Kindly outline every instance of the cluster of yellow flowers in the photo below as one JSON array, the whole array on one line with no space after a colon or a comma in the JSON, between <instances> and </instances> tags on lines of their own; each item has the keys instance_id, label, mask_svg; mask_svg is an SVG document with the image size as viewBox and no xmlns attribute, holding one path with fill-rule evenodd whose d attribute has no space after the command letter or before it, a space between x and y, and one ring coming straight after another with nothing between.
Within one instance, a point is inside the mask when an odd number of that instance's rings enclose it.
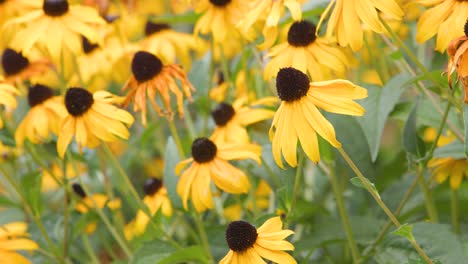
<instances>
[{"instance_id":1,"label":"cluster of yellow flowers","mask_svg":"<svg viewBox=\"0 0 468 264\"><path fill-rule=\"evenodd\" d=\"M336 148L341 148L333 126L319 109L332 113L355 116L363 116L366 110L355 101L367 97L367 90L345 79L347 73L357 63L353 53L362 49L366 31L387 35L387 21L400 21L415 4L400 0L331 0L319 19L306 16L301 12L306 0L270 0L116 1L94 0L79 1L55 0L0 0L1 57L0 96L1 113L0 126L13 131L17 148L22 148L27 140L32 143L56 142L57 156L63 159L74 137L79 153L85 147L92 149L103 143L130 139L129 127L134 123L134 115L139 111L142 126L134 129L146 129L150 113L147 104L159 115L173 123L175 101L178 117L185 118L185 100L194 101L197 89L189 80L186 71L190 69L197 75L208 75L191 66L192 58L210 55L214 64L248 52L247 45L256 54L265 54L259 61L263 72L253 72L267 82L274 80L277 96L256 97L251 87L245 87L245 75L252 74L248 69L240 70L235 81L226 68L217 88L208 94L219 103L211 113L215 126L211 135L203 135L193 140L191 147L191 157L181 161L174 169L179 177L176 190L186 210L190 209L189 199L197 213L214 208L214 189L233 194L248 193L252 185L246 173L228 161L250 159L261 165L262 148L250 139L247 126L272 118L269 134L274 160L283 169L283 161L296 168L298 143L309 159L317 164L320 160L318 135ZM423 43L437 34L436 50L450 54L449 77L454 71L468 88L468 67L464 55L468 47L465 22L468 16L468 2L453 0L420 0L415 2L429 8L419 17L416 40ZM230 252L219 263L265 263L262 257L278 263L297 263L285 250L294 250L293 244L283 240L294 232L282 229L281 218L273 217L257 229L245 221L232 222L225 233ZM173 211L167 190L159 179L151 178L146 182L144 203L152 216L160 209L165 216L171 216ZM120 200L108 200L105 196L88 195L77 183L72 189L83 199L76 209L84 214L93 206L116 209L121 207ZM192 34L175 31L164 19L164 13L181 14L192 11L197 15ZM151 218L140 210L124 230L128 240L143 233ZM17 99L24 96L30 108L17 125L11 114L17 107ZM224 102L233 85L238 91L232 104ZM447 178L446 167L439 167L436 171L439 182ZM459 169L458 177L451 185L459 186L463 169ZM26 249L37 249L36 245L28 241ZM9 254L0 244L0 256ZM14 225L13 229L24 232L25 228ZM319 28L326 24L323 35ZM444 162L433 162L436 167Z\"/></svg>"}]
</instances>

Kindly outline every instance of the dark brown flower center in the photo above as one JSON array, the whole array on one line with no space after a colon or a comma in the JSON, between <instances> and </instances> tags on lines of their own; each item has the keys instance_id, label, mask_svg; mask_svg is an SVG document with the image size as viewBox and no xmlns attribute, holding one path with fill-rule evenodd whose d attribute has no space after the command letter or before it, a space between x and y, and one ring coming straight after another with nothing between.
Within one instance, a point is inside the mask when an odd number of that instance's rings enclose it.
<instances>
[{"instance_id":1,"label":"dark brown flower center","mask_svg":"<svg viewBox=\"0 0 468 264\"><path fill-rule=\"evenodd\" d=\"M33 107L39 104L40 104L53 96L53 91L48 87L40 84L36 84L36 85L30 87L28 93L28 102L31 108L32 107Z\"/></svg>"},{"instance_id":2,"label":"dark brown flower center","mask_svg":"<svg viewBox=\"0 0 468 264\"><path fill-rule=\"evenodd\" d=\"M155 178L151 178L147 180L146 181L143 187L143 189L145 194L151 196L155 194L163 186L163 182L159 179Z\"/></svg>"},{"instance_id":3,"label":"dark brown flower center","mask_svg":"<svg viewBox=\"0 0 468 264\"><path fill-rule=\"evenodd\" d=\"M465 36L467 36L468 38L468 18L466 22L465 21L464 30Z\"/></svg>"},{"instance_id":4,"label":"dark brown flower center","mask_svg":"<svg viewBox=\"0 0 468 264\"><path fill-rule=\"evenodd\" d=\"M220 103L211 114L217 126L223 126L227 124L232 118L235 114L235 111L231 104L224 103Z\"/></svg>"},{"instance_id":5,"label":"dark brown flower center","mask_svg":"<svg viewBox=\"0 0 468 264\"><path fill-rule=\"evenodd\" d=\"M210 0L210 2L214 5L219 7L223 7L227 5L232 1L230 0Z\"/></svg>"},{"instance_id":6,"label":"dark brown flower center","mask_svg":"<svg viewBox=\"0 0 468 264\"><path fill-rule=\"evenodd\" d=\"M0 0L0 4L2 4L7 0Z\"/></svg>"},{"instance_id":7,"label":"dark brown flower center","mask_svg":"<svg viewBox=\"0 0 468 264\"><path fill-rule=\"evenodd\" d=\"M85 89L81 88L69 88L66 93L65 98L65 105L69 113L73 116L80 116L86 112L90 108L94 102L93 96L90 92Z\"/></svg>"},{"instance_id":8,"label":"dark brown flower center","mask_svg":"<svg viewBox=\"0 0 468 264\"><path fill-rule=\"evenodd\" d=\"M86 37L82 36L82 47L85 54L89 54L90 53L94 50L100 46L94 43L91 43Z\"/></svg>"},{"instance_id":9,"label":"dark brown flower center","mask_svg":"<svg viewBox=\"0 0 468 264\"><path fill-rule=\"evenodd\" d=\"M170 29L170 27L168 24L160 23L154 23L148 20L145 26L145 36L149 36L160 31Z\"/></svg>"},{"instance_id":10,"label":"dark brown flower center","mask_svg":"<svg viewBox=\"0 0 468 264\"><path fill-rule=\"evenodd\" d=\"M87 196L84 190L81 185L77 183L73 183L72 186L72 188L75 194L76 194L82 198L85 198Z\"/></svg>"},{"instance_id":11,"label":"dark brown flower center","mask_svg":"<svg viewBox=\"0 0 468 264\"><path fill-rule=\"evenodd\" d=\"M224 83L225 81L224 75L222 71L219 71L217 77L218 81L217 79L217 84L220 85Z\"/></svg>"},{"instance_id":12,"label":"dark brown flower center","mask_svg":"<svg viewBox=\"0 0 468 264\"><path fill-rule=\"evenodd\" d=\"M150 80L156 76L160 73L163 67L163 63L159 58L152 54L148 52L144 51L139 51L134 55L131 66L132 72L136 80L141 83Z\"/></svg>"},{"instance_id":13,"label":"dark brown flower center","mask_svg":"<svg viewBox=\"0 0 468 264\"><path fill-rule=\"evenodd\" d=\"M308 21L302 20L304 21L297 21L293 23L288 32L288 43L293 46L298 47L300 47L307 46L315 41L316 37L316 26L312 23Z\"/></svg>"},{"instance_id":14,"label":"dark brown flower center","mask_svg":"<svg viewBox=\"0 0 468 264\"><path fill-rule=\"evenodd\" d=\"M52 17L56 17L61 16L68 12L69 8L69 4L67 0L44 0L43 5L43 10L45 14Z\"/></svg>"},{"instance_id":15,"label":"dark brown flower center","mask_svg":"<svg viewBox=\"0 0 468 264\"><path fill-rule=\"evenodd\" d=\"M235 221L230 223L227 229L225 234L227 243L230 249L236 252L243 252L253 246L256 241L258 236L256 228L247 222L243 221Z\"/></svg>"},{"instance_id":16,"label":"dark brown flower center","mask_svg":"<svg viewBox=\"0 0 468 264\"><path fill-rule=\"evenodd\" d=\"M290 67L280 69L277 76L276 81L277 92L280 99L287 102L291 102L300 99L307 94L310 86L310 81L307 75L297 69Z\"/></svg>"},{"instance_id":17,"label":"dark brown flower center","mask_svg":"<svg viewBox=\"0 0 468 264\"><path fill-rule=\"evenodd\" d=\"M195 161L199 163L204 163L212 161L216 155L217 151L217 147L216 146L210 139L206 138L198 138L193 142L191 150L192 156Z\"/></svg>"},{"instance_id":18,"label":"dark brown flower center","mask_svg":"<svg viewBox=\"0 0 468 264\"><path fill-rule=\"evenodd\" d=\"M3 51L1 62L4 72L6 76L10 76L16 74L20 72L29 66L29 60L20 53L19 53L12 49L8 48Z\"/></svg>"}]
</instances>

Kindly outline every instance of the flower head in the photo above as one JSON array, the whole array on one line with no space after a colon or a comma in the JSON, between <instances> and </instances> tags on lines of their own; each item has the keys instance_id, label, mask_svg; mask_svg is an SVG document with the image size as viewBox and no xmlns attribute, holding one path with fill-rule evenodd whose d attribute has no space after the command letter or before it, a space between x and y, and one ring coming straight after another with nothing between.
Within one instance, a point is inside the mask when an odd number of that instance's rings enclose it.
<instances>
[{"instance_id":1,"label":"flower head","mask_svg":"<svg viewBox=\"0 0 468 264\"><path fill-rule=\"evenodd\" d=\"M17 105L17 103L15 95L19 95L20 94L18 90L13 86L7 83L4 83L1 77L0 78L0 106L4 106L6 110L6 112L9 112L15 109ZM0 128L4 127L3 126L3 121L0 117Z\"/></svg>"},{"instance_id":2,"label":"flower head","mask_svg":"<svg viewBox=\"0 0 468 264\"><path fill-rule=\"evenodd\" d=\"M29 59L23 56L22 52L18 52L10 48L6 48L3 52L1 59L2 68L5 75L5 81L11 83L15 83L24 81L34 76L38 76L44 72L49 68L50 64L48 60L43 59L30 62Z\"/></svg>"},{"instance_id":3,"label":"flower head","mask_svg":"<svg viewBox=\"0 0 468 264\"><path fill-rule=\"evenodd\" d=\"M18 146L22 146L25 139L29 139L32 143L37 144L42 142L48 138L52 134L57 135L58 133L60 123L66 115L66 110L64 105L62 96L54 96L53 92L49 87L39 84L30 87L28 93L28 102L30 106L30 109L17 128L15 134L15 140Z\"/></svg>"},{"instance_id":4,"label":"flower head","mask_svg":"<svg viewBox=\"0 0 468 264\"><path fill-rule=\"evenodd\" d=\"M468 176L468 161L465 159L456 159L449 157L444 158L434 158L428 162L428 167L433 169L432 174L436 181L440 184L444 182L449 178L450 187L454 190L458 190L460 186L463 179Z\"/></svg>"},{"instance_id":5,"label":"flower head","mask_svg":"<svg viewBox=\"0 0 468 264\"><path fill-rule=\"evenodd\" d=\"M265 79L269 79L275 77L280 68L293 67L305 73L309 73L313 81L317 81L329 79L333 76L344 76L347 68L352 64L353 60L351 56L345 50L329 39L321 38L316 35L316 26L312 23L306 20L294 22L289 29L288 34L287 41L273 47L267 55L271 59L265 67L264 75Z\"/></svg>"},{"instance_id":6,"label":"flower head","mask_svg":"<svg viewBox=\"0 0 468 264\"><path fill-rule=\"evenodd\" d=\"M80 151L83 146L93 148L99 145L100 141L111 142L117 141L119 137L125 139L129 139L129 132L127 127L133 123L134 119L131 114L124 110L118 108L112 104L121 102L121 98L119 98L106 91L98 91L93 94L82 88L69 88L65 96L65 104L68 114L61 123L59 133L57 144L57 151L62 158L74 135Z\"/></svg>"},{"instance_id":7,"label":"flower head","mask_svg":"<svg viewBox=\"0 0 468 264\"><path fill-rule=\"evenodd\" d=\"M452 87L452 80L451 76L455 71L457 74L457 81L461 79L464 89L464 102L468 104L468 19L464 26L464 35L458 37L452 40L448 46L447 52L449 56L449 61L447 67L448 82L450 87Z\"/></svg>"},{"instance_id":8,"label":"flower head","mask_svg":"<svg viewBox=\"0 0 468 264\"><path fill-rule=\"evenodd\" d=\"M297 263L293 257L284 251L287 250L294 250L294 246L290 242L283 240L295 232L288 230L282 230L282 223L280 217L274 217L269 219L257 229L249 223L244 221L235 221L230 223L225 233L227 243L230 249L228 253L220 262L220 264L241 263L266 263L262 258L269 260L276 263L289 264Z\"/></svg>"},{"instance_id":9,"label":"flower head","mask_svg":"<svg viewBox=\"0 0 468 264\"><path fill-rule=\"evenodd\" d=\"M246 174L229 163L228 160L234 160L253 159L260 164L261 147L253 144L218 144L207 138L197 138L192 145L192 157L180 162L175 168L176 174L180 174L183 168L190 164L190 165L181 175L177 187L177 192L182 199L184 208L188 209L188 200L190 197L196 210L200 212L213 207L213 203L212 192L210 186L211 180L219 188L229 193L239 194L248 192L250 184Z\"/></svg>"},{"instance_id":10,"label":"flower head","mask_svg":"<svg viewBox=\"0 0 468 264\"><path fill-rule=\"evenodd\" d=\"M184 116L183 103L184 94L191 101L191 92L195 90L188 80L185 73L179 65L172 64L166 65L156 56L151 53L144 51L139 51L134 55L131 66L133 76L127 82L122 89L125 90L130 89L126 99L123 105L127 106L132 100L134 104L134 111L141 111L142 123L146 126L146 106L147 94L153 107L159 115L166 115L171 119L173 115L171 104L170 92L175 94L178 107L178 112L180 117ZM166 109L163 111L156 101L156 95L159 95ZM178 86L176 80L181 82L182 90Z\"/></svg>"},{"instance_id":11,"label":"flower head","mask_svg":"<svg viewBox=\"0 0 468 264\"><path fill-rule=\"evenodd\" d=\"M317 135L318 134L330 143L333 147L340 147L341 145L336 138L334 129L330 122L321 114L318 108L334 113L359 116L364 114L365 110L357 103L352 99L361 99L367 97L367 90L352 83L346 80L337 80L318 82L310 82L308 77L302 72L293 68L284 68L279 71L276 80L276 84L278 96L282 101L280 106L274 116L272 125L270 129L270 140L272 140L272 149L274 158L277 164L283 168L283 164L281 158L282 153L288 164L294 167L297 165L297 159L296 152L298 139L307 156L314 162L318 162L320 158Z\"/></svg>"},{"instance_id":12,"label":"flower head","mask_svg":"<svg viewBox=\"0 0 468 264\"><path fill-rule=\"evenodd\" d=\"M468 13L466 10L468 9L468 2L461 0L417 0L420 4L431 7L421 15L418 21L416 39L420 43L427 41L432 37L437 34L436 51L444 52L448 46L451 40L463 35L463 26L465 23Z\"/></svg>"},{"instance_id":13,"label":"flower head","mask_svg":"<svg viewBox=\"0 0 468 264\"><path fill-rule=\"evenodd\" d=\"M35 242L26 237L30 236L26 233L27 225L25 222L13 222L0 226L0 259L9 261L7 263L20 263L25 264L32 263L26 258L20 254L14 251L19 250L37 250L39 247Z\"/></svg>"},{"instance_id":14,"label":"flower head","mask_svg":"<svg viewBox=\"0 0 468 264\"><path fill-rule=\"evenodd\" d=\"M326 35L327 37L336 36L338 43L342 46L350 46L354 52L362 48L363 41L363 31L362 22L373 31L377 33L384 33L384 28L379 18L379 12L386 14L389 18L400 19L403 17L404 13L397 3L393 0L378 1L374 0L337 0L335 1L331 1L325 12L322 14L321 21L328 15L328 12L333 4L335 4L327 25Z\"/></svg>"}]
</instances>

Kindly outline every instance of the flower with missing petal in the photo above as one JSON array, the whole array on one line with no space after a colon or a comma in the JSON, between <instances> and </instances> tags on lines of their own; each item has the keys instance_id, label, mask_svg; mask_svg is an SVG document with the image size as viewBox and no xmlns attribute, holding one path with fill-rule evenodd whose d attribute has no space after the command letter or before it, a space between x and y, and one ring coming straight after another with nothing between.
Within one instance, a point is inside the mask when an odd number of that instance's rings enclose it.
<instances>
[{"instance_id":1,"label":"flower with missing petal","mask_svg":"<svg viewBox=\"0 0 468 264\"><path fill-rule=\"evenodd\" d=\"M5 81L9 83L19 83L27 80L34 76L38 76L45 72L46 70L50 68L50 64L48 60L44 59L37 60L30 62L28 58L24 57L22 53L14 50L10 48L4 50L1 58L1 62L4 74L5 74Z\"/></svg>"},{"instance_id":2,"label":"flower with missing petal","mask_svg":"<svg viewBox=\"0 0 468 264\"><path fill-rule=\"evenodd\" d=\"M267 97L256 101L247 106L247 97L243 97L236 100L232 105L227 103L221 103L213 110L211 114L214 120L216 127L210 139L217 142L234 143L249 143L249 137L246 128L248 125L272 118L275 112L274 111L257 107L262 105L267 106L273 106L279 101L274 97Z\"/></svg>"},{"instance_id":3,"label":"flower with missing petal","mask_svg":"<svg viewBox=\"0 0 468 264\"><path fill-rule=\"evenodd\" d=\"M417 2L425 6L431 7L421 15L418 21L416 39L420 43L425 42L435 35L437 34L436 50L443 52L446 50L451 40L463 35L463 27L468 15L468 2L463 0L418 0Z\"/></svg>"},{"instance_id":4,"label":"flower with missing petal","mask_svg":"<svg viewBox=\"0 0 468 264\"><path fill-rule=\"evenodd\" d=\"M274 160L282 168L284 168L281 155L283 155L287 163L293 167L297 166L297 157L296 153L298 140L307 156L314 162L318 162L320 158L317 133L326 140L333 146L337 148L341 147L341 143L336 138L334 127L322 114L318 109L319 108L332 113L361 116L365 113L365 110L357 103L352 99L361 99L367 97L367 90L352 83L346 80L335 80L319 82L311 82L305 73L293 68L282 68L278 74L276 80L277 93L282 102L274 116L272 125L269 134L272 141L272 148Z\"/></svg>"},{"instance_id":5,"label":"flower with missing petal","mask_svg":"<svg viewBox=\"0 0 468 264\"><path fill-rule=\"evenodd\" d=\"M33 47L45 47L50 57L57 61L63 53L64 48L75 54L79 54L81 50L81 36L84 36L93 42L100 42L101 38L96 27L105 25L105 21L101 18L96 10L90 7L78 5L69 5L68 0L44 0L41 9L34 10L19 17L8 21L5 25L7 28L14 25L24 25L15 35L10 45L20 50L27 55L30 53ZM48 32L53 32L53 34L48 34Z\"/></svg>"},{"instance_id":6,"label":"flower with missing petal","mask_svg":"<svg viewBox=\"0 0 468 264\"><path fill-rule=\"evenodd\" d=\"M188 199L190 198L196 210L201 212L214 207L211 186L210 187L211 180L219 188L229 193L237 194L249 192L250 184L247 175L242 171L230 164L228 160L237 160L252 159L260 164L261 147L253 144L217 144L207 138L197 138L192 145L192 157L178 163L175 169L177 176L189 163L190 165L181 175L177 185L177 192L181 198L185 209L188 209Z\"/></svg>"},{"instance_id":7,"label":"flower with missing petal","mask_svg":"<svg viewBox=\"0 0 468 264\"><path fill-rule=\"evenodd\" d=\"M143 125L147 124L146 107L147 96L155 111L161 116L165 115L172 119L173 115L171 104L171 92L176 96L176 100L179 116L182 118L184 114L183 105L184 94L191 101L191 92L195 90L188 80L186 75L181 66L173 64L164 65L160 59L151 53L144 51L139 51L134 55L131 66L133 74L121 90L130 90L123 104L125 108L131 102L133 102L135 112L140 111ZM166 109L162 109L155 100L158 94ZM177 81L179 81L182 89L178 87Z\"/></svg>"},{"instance_id":8,"label":"flower with missing petal","mask_svg":"<svg viewBox=\"0 0 468 264\"><path fill-rule=\"evenodd\" d=\"M33 263L22 255L16 252L16 250L36 250L40 247L33 241L28 238L30 236L26 233L27 225L25 222L13 222L0 226L0 260L4 263L27 264Z\"/></svg>"},{"instance_id":9,"label":"flower with missing petal","mask_svg":"<svg viewBox=\"0 0 468 264\"><path fill-rule=\"evenodd\" d=\"M348 52L343 48L338 46L335 42L329 39L321 38L316 35L316 26L312 23L306 20L294 22L289 29L288 34L287 41L274 46L266 55L272 59L267 63L264 72L264 78L268 80L276 76L280 68L292 67L310 75L313 81L320 81L329 79L335 76L344 76L347 69L354 61Z\"/></svg>"},{"instance_id":10,"label":"flower with missing petal","mask_svg":"<svg viewBox=\"0 0 468 264\"><path fill-rule=\"evenodd\" d=\"M282 222L280 217L274 217L269 219L257 229L249 223L244 221L235 221L230 223L225 234L227 243L230 249L228 253L219 263L222 264L241 264L245 263L266 264L263 258L275 263L288 264L293 264L297 263L293 257L284 251L294 250L294 246L289 242L283 239L295 233L290 230L282 230Z\"/></svg>"},{"instance_id":11,"label":"flower with missing petal","mask_svg":"<svg viewBox=\"0 0 468 264\"><path fill-rule=\"evenodd\" d=\"M143 202L148 208L152 216L160 210L164 216L172 216L172 208L170 200L168 196L167 190L164 186L162 180L155 178L149 178L145 183L143 187L145 195ZM125 237L128 239L143 234L148 224L151 219L141 210L139 210L136 215L135 219L130 222L124 229Z\"/></svg>"},{"instance_id":12,"label":"flower with missing petal","mask_svg":"<svg viewBox=\"0 0 468 264\"><path fill-rule=\"evenodd\" d=\"M379 13L381 12L394 19L401 19L405 13L394 0L334 0L336 1L331 1L327 8L320 18L322 22L328 14L333 5L335 5L327 23L326 36L329 37L336 36L338 43L342 46L350 46L354 52L362 48L363 41L363 23L376 33L384 33L384 28L379 18Z\"/></svg>"},{"instance_id":13,"label":"flower with missing petal","mask_svg":"<svg viewBox=\"0 0 468 264\"><path fill-rule=\"evenodd\" d=\"M15 138L16 144L21 148L26 138L34 144L40 143L47 139L52 134L57 135L58 133L60 123L67 113L64 105L62 96L54 96L53 92L49 87L39 84L30 87L28 93L28 101L30 109L15 131Z\"/></svg>"},{"instance_id":14,"label":"flower with missing petal","mask_svg":"<svg viewBox=\"0 0 468 264\"><path fill-rule=\"evenodd\" d=\"M451 76L455 71L457 74L457 81L461 79L464 89L464 102L468 104L468 20L466 20L464 27L464 35L456 38L451 41L448 47L447 52L449 56L449 61L447 67L447 72L449 87L452 87L452 80ZM468 11L468 5L467 8Z\"/></svg>"},{"instance_id":15,"label":"flower with missing petal","mask_svg":"<svg viewBox=\"0 0 468 264\"><path fill-rule=\"evenodd\" d=\"M93 148L99 145L101 140L105 142L111 142L118 141L119 138L128 139L130 135L127 126L129 126L134 122L134 118L130 113L115 106L113 104L119 103L123 100L106 91L98 91L93 94L82 88L69 88L66 93L65 98L65 104L68 114L61 123L57 143L57 149L59 156L63 158L67 148L74 135L80 151L85 146Z\"/></svg>"}]
</instances>

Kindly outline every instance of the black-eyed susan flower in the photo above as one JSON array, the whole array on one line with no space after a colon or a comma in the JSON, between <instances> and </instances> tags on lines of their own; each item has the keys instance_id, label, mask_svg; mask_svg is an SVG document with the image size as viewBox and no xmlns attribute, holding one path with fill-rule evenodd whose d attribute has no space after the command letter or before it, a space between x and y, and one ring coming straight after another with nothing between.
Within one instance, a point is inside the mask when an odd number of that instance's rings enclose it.
<instances>
[{"instance_id":1,"label":"black-eyed susan flower","mask_svg":"<svg viewBox=\"0 0 468 264\"><path fill-rule=\"evenodd\" d=\"M418 21L416 39L420 43L427 41L432 37L437 34L436 50L443 52L447 49L449 43L454 39L462 35L463 35L463 26L465 23L468 16L468 2L461 0L418 0L419 3L426 6L431 7L421 15Z\"/></svg>"},{"instance_id":2,"label":"black-eyed susan flower","mask_svg":"<svg viewBox=\"0 0 468 264\"><path fill-rule=\"evenodd\" d=\"M145 196L143 200L144 203L148 208L151 214L152 215L156 214L161 209L162 214L166 216L172 216L172 208L170 200L167 194L167 189L163 186L163 182L159 179L155 178L149 178L145 183L143 188L144 190ZM131 221L125 228L124 232L127 239L143 234L150 220L147 214L140 210L139 210L134 220Z\"/></svg>"},{"instance_id":3,"label":"black-eyed susan flower","mask_svg":"<svg viewBox=\"0 0 468 264\"><path fill-rule=\"evenodd\" d=\"M62 96L54 96L53 92L49 87L39 84L30 87L28 93L28 101L30 109L17 128L15 132L15 140L18 146L22 146L26 138L34 144L40 143L47 139L52 134L57 135L58 133L60 123L67 113L64 105Z\"/></svg>"},{"instance_id":4,"label":"black-eyed susan flower","mask_svg":"<svg viewBox=\"0 0 468 264\"><path fill-rule=\"evenodd\" d=\"M451 77L454 72L458 73L457 74L457 80L461 80L464 88L464 102L468 104L468 19L464 27L464 35L458 37L452 40L448 46L447 52L449 56L449 61L447 67L447 71L449 86L452 87L451 81ZM468 4L467 7L468 10Z\"/></svg>"},{"instance_id":5,"label":"black-eyed susan flower","mask_svg":"<svg viewBox=\"0 0 468 264\"><path fill-rule=\"evenodd\" d=\"M311 82L305 73L293 68L282 68L278 74L276 80L277 93L282 102L275 115L269 133L272 144L273 157L278 165L283 168L281 154L283 155L287 163L294 167L297 165L297 157L296 152L298 139L307 156L313 161L318 162L320 158L317 135L318 134L333 146L338 148L342 145L336 138L334 127L321 113L318 108L334 113L359 116L363 115L366 111L359 104L353 101L353 99L361 99L367 97L367 90L352 83L346 80L335 80L319 82Z\"/></svg>"},{"instance_id":6,"label":"black-eyed susan flower","mask_svg":"<svg viewBox=\"0 0 468 264\"><path fill-rule=\"evenodd\" d=\"M468 161L465 159L456 159L449 157L444 158L434 158L428 162L428 167L433 169L432 174L436 181L440 184L444 182L449 178L449 182L450 186L453 190L457 190L460 186L463 179L468 176Z\"/></svg>"},{"instance_id":7,"label":"black-eyed susan flower","mask_svg":"<svg viewBox=\"0 0 468 264\"><path fill-rule=\"evenodd\" d=\"M181 198L185 209L188 209L188 203L189 197L197 211L200 212L213 207L213 199L210 185L211 181L219 188L229 193L237 194L249 192L250 184L247 175L242 171L230 164L228 160L235 160L252 159L260 164L261 147L253 144L219 144L219 145L207 138L197 138L192 145L192 157L178 163L175 169L176 174L179 175L183 168L190 164L190 165L180 176L177 186L177 192Z\"/></svg>"},{"instance_id":8,"label":"black-eyed susan flower","mask_svg":"<svg viewBox=\"0 0 468 264\"><path fill-rule=\"evenodd\" d=\"M150 21L147 21L144 32L146 37L141 42L141 48L146 51L156 54L165 64L172 63L176 63L176 59L186 67L190 67L191 61L190 52L198 52L204 49L205 43L200 39L195 37L191 34L174 31L168 24L160 23L154 23Z\"/></svg>"},{"instance_id":9,"label":"black-eyed susan flower","mask_svg":"<svg viewBox=\"0 0 468 264\"><path fill-rule=\"evenodd\" d=\"M55 162L50 165L48 169L42 168L42 174L41 181L42 179L41 190L43 192L50 192L55 191L60 188L64 178L71 179L75 178L75 177L80 175L82 172L86 171L86 165L83 163L76 161L72 164L71 162L66 163L65 172L66 170L66 175L64 175L64 170ZM75 171L75 165L78 171L79 172ZM58 181L57 183L56 178Z\"/></svg>"},{"instance_id":10,"label":"black-eyed susan flower","mask_svg":"<svg viewBox=\"0 0 468 264\"><path fill-rule=\"evenodd\" d=\"M105 25L105 21L101 18L96 10L90 7L78 5L69 5L68 0L44 0L41 9L34 10L19 17L8 21L4 26L21 25L25 26L16 32L15 36L11 42L11 46L21 50L24 54L28 55L33 47L44 47L52 58L59 59L65 49L75 54L79 54L81 50L81 36L84 36L93 42L100 42L102 37L98 34L97 27ZM46 34L49 32L53 32L53 34Z\"/></svg>"},{"instance_id":11,"label":"black-eyed susan flower","mask_svg":"<svg viewBox=\"0 0 468 264\"><path fill-rule=\"evenodd\" d=\"M22 255L16 252L16 250L37 250L39 247L35 242L28 238L29 234L26 232L27 228L27 224L24 222L13 222L0 226L0 259L4 263L27 264L33 263Z\"/></svg>"},{"instance_id":12,"label":"black-eyed susan flower","mask_svg":"<svg viewBox=\"0 0 468 264\"><path fill-rule=\"evenodd\" d=\"M221 102L225 100L227 89L228 91L228 84L225 80L224 75L222 71L218 71L218 73L215 78L216 78L216 86L212 88L209 92L209 97L215 101L217 102Z\"/></svg>"},{"instance_id":13,"label":"black-eyed susan flower","mask_svg":"<svg viewBox=\"0 0 468 264\"><path fill-rule=\"evenodd\" d=\"M264 37L264 41L260 46L261 49L270 48L274 43L278 35L278 23L284 12L284 9L287 8L291 14L293 20L298 21L302 19L302 15L301 6L304 0L279 0L275 1L267 0L258 0L250 2L249 9L247 13L237 25L244 34L248 34L254 24L260 20L265 20L262 33Z\"/></svg>"},{"instance_id":14,"label":"black-eyed susan flower","mask_svg":"<svg viewBox=\"0 0 468 264\"><path fill-rule=\"evenodd\" d=\"M313 81L329 80L332 76L344 76L346 70L352 63L352 57L345 50L329 39L317 37L315 25L308 21L304 20L294 22L289 29L288 33L287 42L282 43L274 47L268 52L267 56L271 58L265 68L264 75L265 79L269 79L275 77L280 68L292 67L310 75Z\"/></svg>"},{"instance_id":15,"label":"black-eyed susan flower","mask_svg":"<svg viewBox=\"0 0 468 264\"><path fill-rule=\"evenodd\" d=\"M213 110L211 114L214 120L216 127L210 139L216 142L237 143L249 143L249 137L246 128L248 125L272 118L275 112L271 110L262 108L258 108L258 106L274 106L278 101L278 99L274 97L267 97L256 101L246 106L247 100L246 96L236 100L232 105L227 103L221 103Z\"/></svg>"},{"instance_id":16,"label":"black-eyed susan flower","mask_svg":"<svg viewBox=\"0 0 468 264\"><path fill-rule=\"evenodd\" d=\"M195 25L194 32L195 35L211 33L215 44L224 45L224 42L236 41L240 39L240 34L236 27L236 25L244 15L247 9L249 2L245 0L198 0L195 6L195 12L199 13L203 13Z\"/></svg>"},{"instance_id":17,"label":"black-eyed susan flower","mask_svg":"<svg viewBox=\"0 0 468 264\"><path fill-rule=\"evenodd\" d=\"M34 8L39 8L41 5L41 1L35 0L4 0L0 1L0 25L3 25L7 20L11 18L19 15Z\"/></svg>"},{"instance_id":18,"label":"black-eyed susan flower","mask_svg":"<svg viewBox=\"0 0 468 264\"><path fill-rule=\"evenodd\" d=\"M184 94L191 101L191 92L195 90L188 80L184 71L179 65L173 64L164 65L160 59L151 53L144 51L138 51L134 56L131 64L132 76L127 82L122 89L125 90L130 89L126 99L123 105L126 106L132 101L134 106L133 108L135 112L140 111L143 125L146 125L146 104L147 96L155 111L161 116L167 116L172 119L173 115L171 104L171 93L175 94L179 116L182 118L184 114L183 105ZM165 109L161 108L156 101L157 94L163 103ZM181 83L182 89L178 87L177 81Z\"/></svg>"},{"instance_id":19,"label":"black-eyed susan flower","mask_svg":"<svg viewBox=\"0 0 468 264\"><path fill-rule=\"evenodd\" d=\"M18 90L13 86L7 83L3 83L3 79L0 75L0 106L4 106L5 108L5 112L10 112L15 109L17 105L16 96L20 94ZM0 130L3 126L3 121L1 117L0 118Z\"/></svg>"},{"instance_id":20,"label":"black-eyed susan flower","mask_svg":"<svg viewBox=\"0 0 468 264\"><path fill-rule=\"evenodd\" d=\"M68 114L63 120L60 126L57 144L57 149L59 156L63 158L65 152L74 135L80 151L85 146L93 148L100 144L100 140L107 142L112 142L116 141L120 138L125 139L129 139L129 132L127 126L129 126L134 122L134 118L130 113L115 106L113 104L119 103L123 100L106 91L98 91L93 94L82 88L69 88L66 93L65 98L65 104Z\"/></svg>"},{"instance_id":21,"label":"black-eyed susan flower","mask_svg":"<svg viewBox=\"0 0 468 264\"><path fill-rule=\"evenodd\" d=\"M328 37L336 36L338 43L342 46L350 46L354 52L362 48L363 41L363 23L376 33L384 33L384 28L379 18L379 13L381 12L394 19L400 19L403 17L404 13L397 3L393 0L378 1L376 0L337 0L335 1L331 1L326 10L322 15L321 20L323 20L328 14L333 4L334 6L327 24L326 35Z\"/></svg>"},{"instance_id":22,"label":"black-eyed susan flower","mask_svg":"<svg viewBox=\"0 0 468 264\"><path fill-rule=\"evenodd\" d=\"M27 80L31 77L39 75L46 71L50 66L49 60L43 59L37 60L30 62L28 58L24 57L22 53L10 48L8 48L3 51L1 61L2 66L5 77L5 81L11 83L18 83Z\"/></svg>"},{"instance_id":23,"label":"black-eyed susan flower","mask_svg":"<svg viewBox=\"0 0 468 264\"><path fill-rule=\"evenodd\" d=\"M244 221L234 221L229 224L225 234L227 243L230 249L228 253L219 263L224 264L251 263L267 263L262 259L266 259L275 263L288 264L293 264L297 263L293 257L284 251L289 251L294 250L294 246L289 242L283 239L295 233L292 230L282 230L282 222L280 217L274 217L269 219L257 229L249 223Z\"/></svg>"}]
</instances>

